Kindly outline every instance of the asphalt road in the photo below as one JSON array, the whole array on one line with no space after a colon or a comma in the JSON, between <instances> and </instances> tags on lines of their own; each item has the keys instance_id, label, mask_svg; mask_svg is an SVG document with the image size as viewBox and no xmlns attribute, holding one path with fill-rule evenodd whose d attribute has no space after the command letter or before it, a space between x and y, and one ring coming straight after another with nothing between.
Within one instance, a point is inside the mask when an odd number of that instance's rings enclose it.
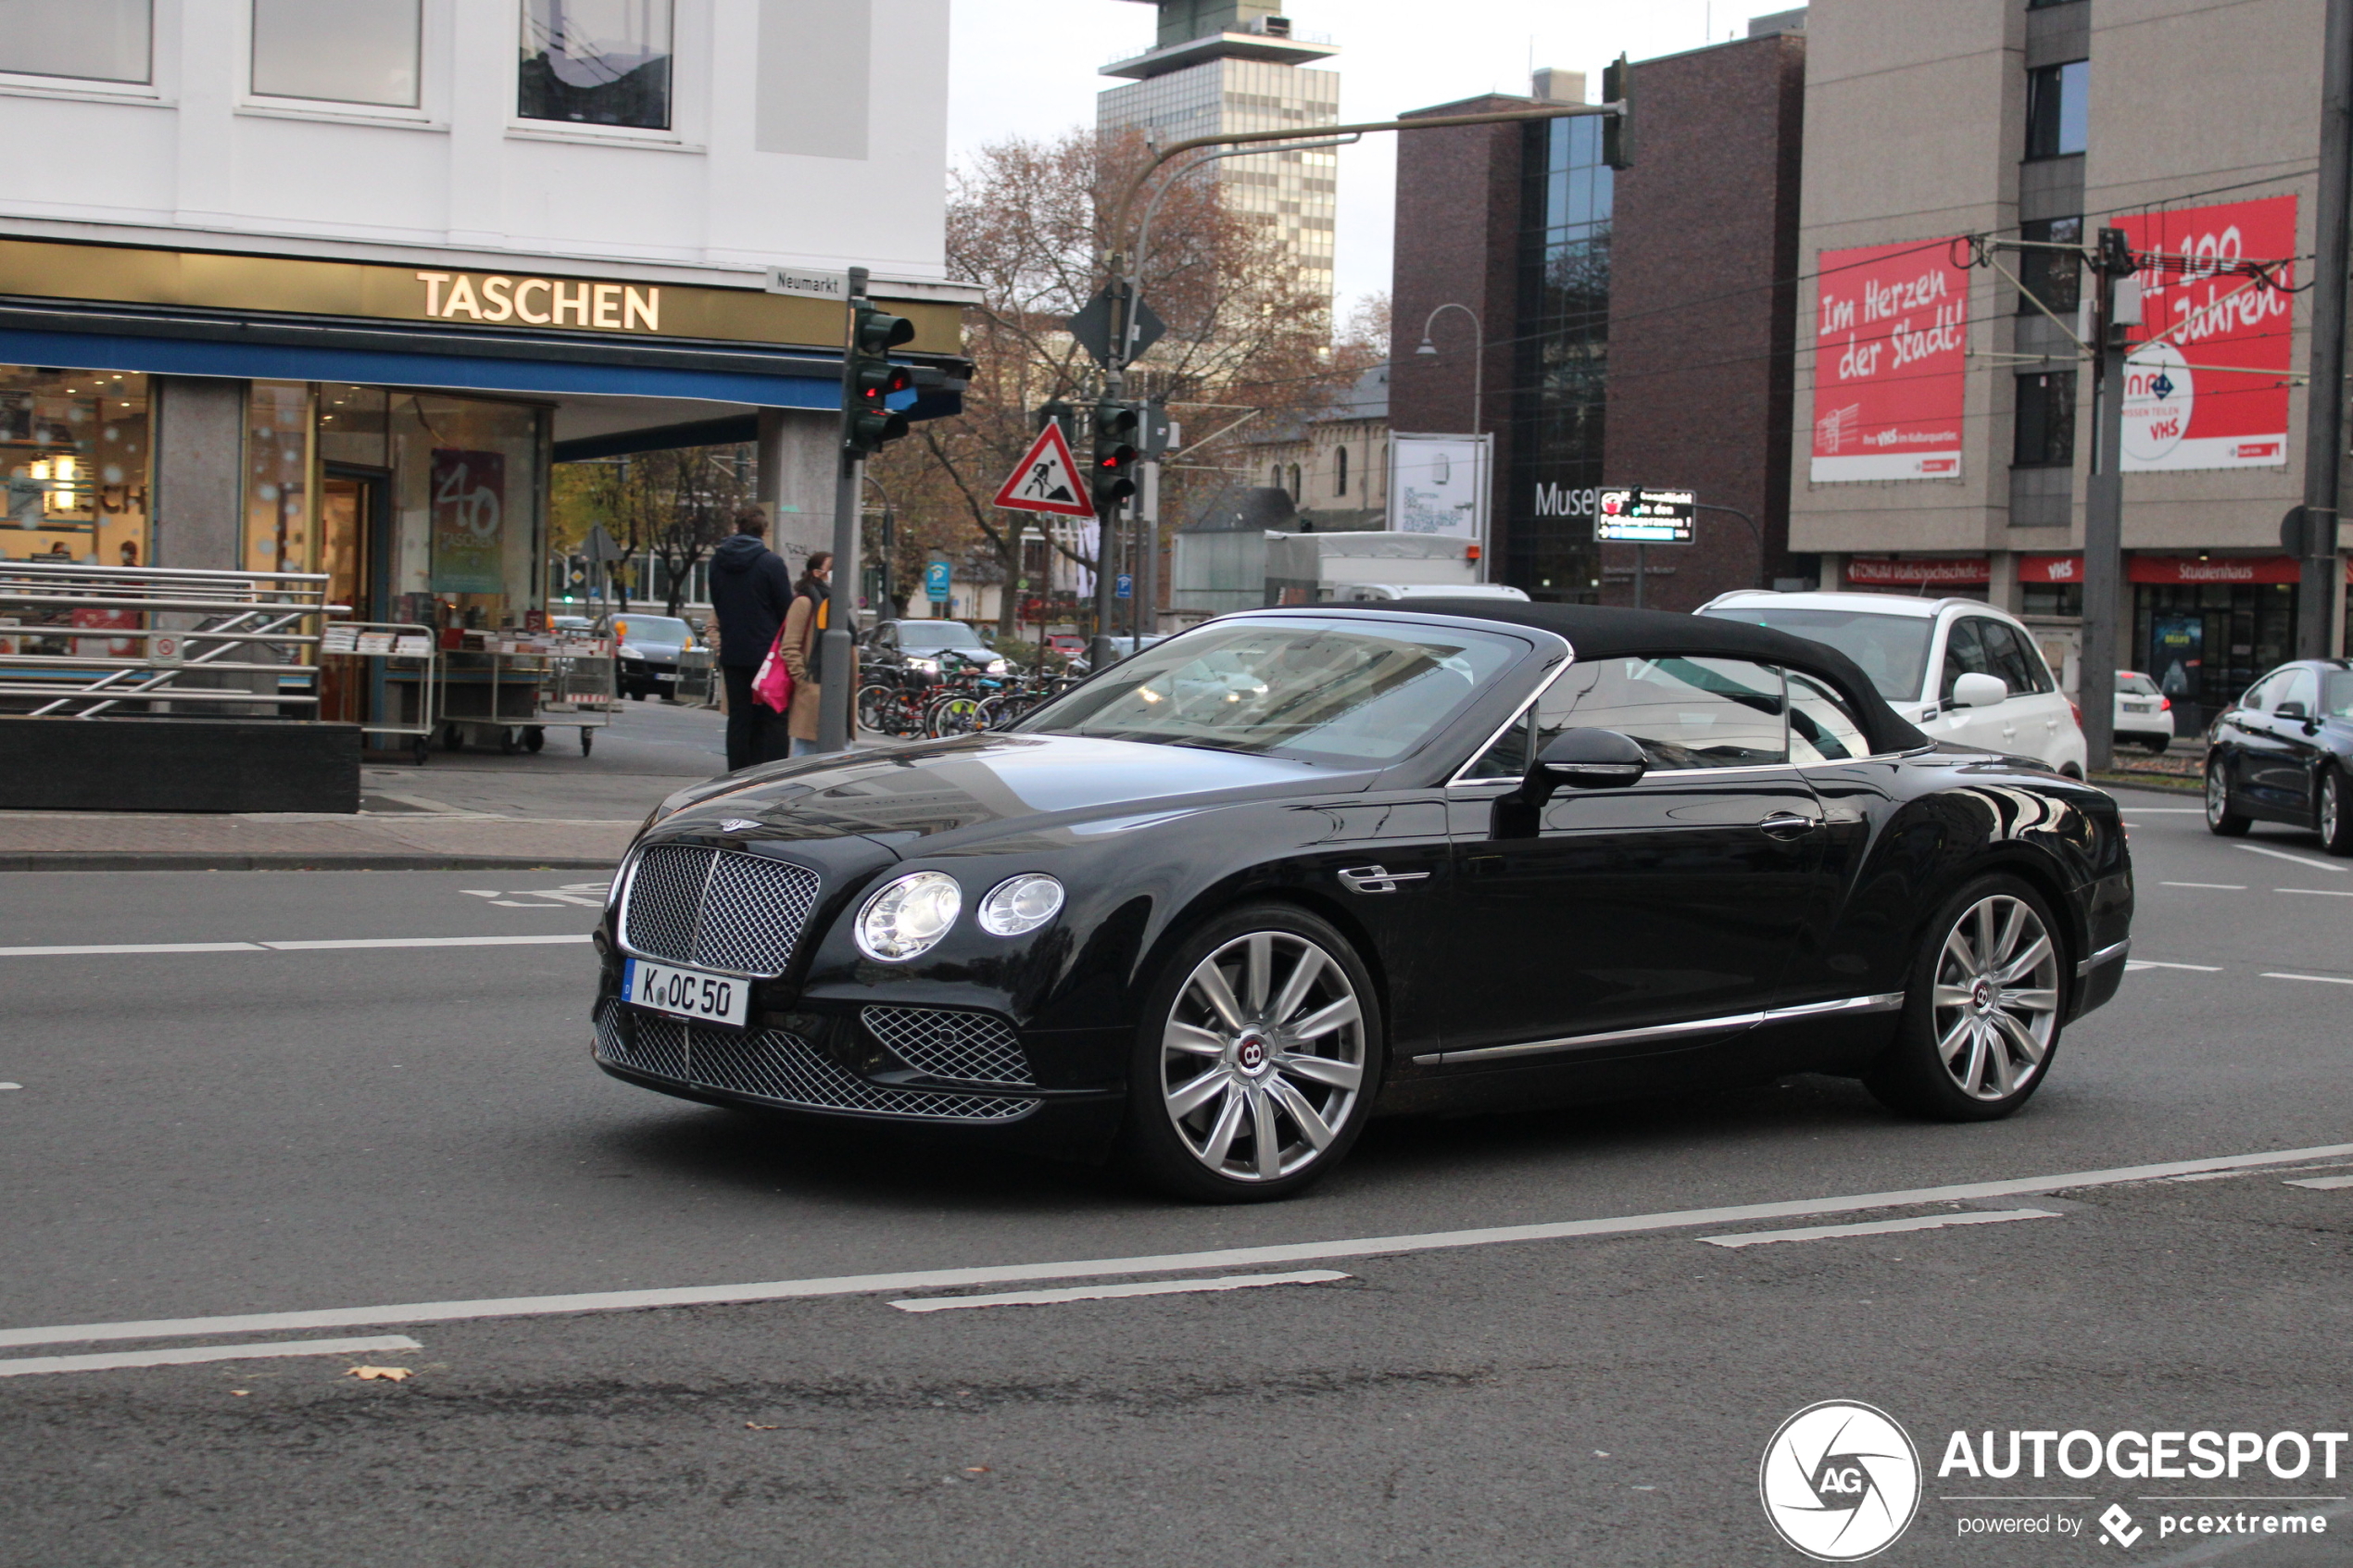
<instances>
[{"instance_id":1,"label":"asphalt road","mask_svg":"<svg viewBox=\"0 0 2353 1568\"><path fill-rule=\"evenodd\" d=\"M7 878L0 946L223 944L223 950L0 957L0 1359L405 1336L414 1346L0 1377L0 1564L1794 1563L1757 1501L1758 1457L1784 1417L1821 1399L1863 1399L1895 1416L1923 1452L1925 1501L1884 1562L2345 1562L2347 1472L2205 1483L1939 1476L1954 1429L2347 1431L2353 1185L2353 1151L2131 1179L2132 1168L2353 1144L2344 1015L2353 995L2353 868L2284 829L2211 840L2186 796L2131 797L2142 911L2123 996L2068 1034L2047 1088L2012 1122L1961 1129L1901 1122L1836 1079L1594 1110L1377 1123L1336 1178L1298 1202L1246 1209L1176 1208L1093 1171L773 1127L621 1085L587 1060L589 885L563 873L20 874ZM894 1299L1310 1271L1321 1283L911 1313ZM705 1305L558 1312L486 1300L892 1274L910 1278ZM2164 1514L2194 1510L2321 1512L2334 1533L2293 1538L2162 1535ZM1724 1247L1708 1236L2019 1212L2033 1217ZM434 1302L458 1308L230 1325L152 1322ZM2082 1535L1960 1535L1964 1519L2073 1519ZM936 1272L1062 1263L1033 1281L941 1281ZM490 937L551 940L348 947L263 944ZM2111 1502L2133 1515L2130 1549L2098 1538ZM1554 1224L1532 1240L1431 1234ZM348 1376L362 1363L409 1368L400 1382ZM1166 1257L1255 1247L1257 1260Z\"/></svg>"}]
</instances>

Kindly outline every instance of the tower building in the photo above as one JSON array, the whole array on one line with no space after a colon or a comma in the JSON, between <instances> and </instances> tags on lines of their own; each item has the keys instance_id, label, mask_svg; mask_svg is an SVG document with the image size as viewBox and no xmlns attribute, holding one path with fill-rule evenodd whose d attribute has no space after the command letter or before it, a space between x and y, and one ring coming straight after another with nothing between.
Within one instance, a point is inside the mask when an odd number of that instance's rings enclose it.
<instances>
[{"instance_id":1,"label":"tower building","mask_svg":"<svg viewBox=\"0 0 2353 1568\"><path fill-rule=\"evenodd\" d=\"M1337 45L1298 35L1272 0L1145 0L1158 6L1158 31L1149 52L1102 67L1102 74L1129 80L1099 94L1099 130L1139 130L1159 144L1219 132L1298 129L1303 132L1339 122L1339 72L1305 68L1338 52ZM1333 294L1337 156L1327 149L1273 153L1222 159L1196 179L1217 179L1229 208L1276 233L1303 288L1327 307Z\"/></svg>"}]
</instances>

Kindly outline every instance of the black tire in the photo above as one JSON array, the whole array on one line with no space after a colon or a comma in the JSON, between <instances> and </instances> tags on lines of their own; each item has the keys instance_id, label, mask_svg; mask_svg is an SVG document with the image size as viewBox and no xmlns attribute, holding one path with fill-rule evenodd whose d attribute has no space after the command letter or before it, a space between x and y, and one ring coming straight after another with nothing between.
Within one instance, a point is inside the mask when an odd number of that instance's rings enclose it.
<instances>
[{"instance_id":1,"label":"black tire","mask_svg":"<svg viewBox=\"0 0 2353 1568\"><path fill-rule=\"evenodd\" d=\"M2205 772L2205 820L2210 833L2220 836L2233 837L2246 835L2251 824L2251 817L2233 809L2227 771L2221 759L2211 759L2207 763Z\"/></svg>"},{"instance_id":2,"label":"black tire","mask_svg":"<svg viewBox=\"0 0 2353 1568\"><path fill-rule=\"evenodd\" d=\"M877 734L888 733L894 695L889 687L877 684L870 684L860 688L856 694L855 709L860 727Z\"/></svg>"},{"instance_id":3,"label":"black tire","mask_svg":"<svg viewBox=\"0 0 2353 1568\"><path fill-rule=\"evenodd\" d=\"M970 696L959 695L940 698L932 704L925 714L924 733L933 738L950 738L973 733L978 726L979 702Z\"/></svg>"},{"instance_id":4,"label":"black tire","mask_svg":"<svg viewBox=\"0 0 2353 1568\"><path fill-rule=\"evenodd\" d=\"M1343 1160L1370 1115L1382 1077L1383 1031L1370 976L1348 940L1317 916L1287 904L1243 905L1207 921L1174 950L1149 989L1130 1059L1128 1105L1122 1138L1122 1156L1132 1170L1164 1193L1196 1201L1229 1203L1279 1200L1302 1191ZM1239 1030L1222 1022L1201 981L1213 967L1238 1010ZM1250 971L1262 937L1265 958L1253 1005ZM1295 1036L1282 1026L1326 1020L1313 1036ZM1302 982L1299 971L1311 950L1320 957Z\"/></svg>"},{"instance_id":5,"label":"black tire","mask_svg":"<svg viewBox=\"0 0 2353 1568\"><path fill-rule=\"evenodd\" d=\"M2045 1081L2058 1047L2073 968L2061 928L2041 894L2017 876L1996 873L1976 878L1946 899L1919 935L1895 1040L1864 1076L1866 1086L1889 1108L1938 1122L1978 1122L2006 1118L2022 1108ZM2014 912L2023 916L2016 929L2009 924ZM1991 961L1977 956L1990 947Z\"/></svg>"},{"instance_id":6,"label":"black tire","mask_svg":"<svg viewBox=\"0 0 2353 1568\"><path fill-rule=\"evenodd\" d=\"M524 731L523 746L526 750L535 754L541 752L545 745L546 735L544 727L533 726Z\"/></svg>"},{"instance_id":7,"label":"black tire","mask_svg":"<svg viewBox=\"0 0 2353 1568\"><path fill-rule=\"evenodd\" d=\"M2345 774L2334 767L2324 767L2320 776L2316 822L2326 852L2336 857L2353 856L2353 784L2349 784Z\"/></svg>"}]
</instances>

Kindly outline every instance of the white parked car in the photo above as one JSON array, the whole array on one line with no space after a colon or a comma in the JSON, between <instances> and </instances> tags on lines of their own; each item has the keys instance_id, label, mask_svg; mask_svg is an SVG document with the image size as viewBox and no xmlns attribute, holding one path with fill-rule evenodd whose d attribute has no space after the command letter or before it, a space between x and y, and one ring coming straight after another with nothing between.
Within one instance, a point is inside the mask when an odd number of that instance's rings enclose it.
<instances>
[{"instance_id":1,"label":"white parked car","mask_svg":"<svg viewBox=\"0 0 2353 1568\"><path fill-rule=\"evenodd\" d=\"M1333 585L1330 597L1336 602L1352 603L1390 602L1421 598L1468 599L1482 598L1500 601L1529 602L1529 594L1515 586L1491 583L1347 583Z\"/></svg>"},{"instance_id":2,"label":"white parked car","mask_svg":"<svg viewBox=\"0 0 2353 1568\"><path fill-rule=\"evenodd\" d=\"M2036 759L2057 771L2082 778L2088 754L2073 704L2058 688L2029 629L2014 618L1980 601L1840 592L1782 594L1751 590L1723 594L1701 608L1699 614L1761 624L1832 646L1859 664L1892 707L1931 738Z\"/></svg>"},{"instance_id":3,"label":"white parked car","mask_svg":"<svg viewBox=\"0 0 2353 1568\"><path fill-rule=\"evenodd\" d=\"M2140 744L2156 755L2166 752L2176 733L2171 703L2149 674L2121 670L2116 675L2112 732L2116 743Z\"/></svg>"}]
</instances>

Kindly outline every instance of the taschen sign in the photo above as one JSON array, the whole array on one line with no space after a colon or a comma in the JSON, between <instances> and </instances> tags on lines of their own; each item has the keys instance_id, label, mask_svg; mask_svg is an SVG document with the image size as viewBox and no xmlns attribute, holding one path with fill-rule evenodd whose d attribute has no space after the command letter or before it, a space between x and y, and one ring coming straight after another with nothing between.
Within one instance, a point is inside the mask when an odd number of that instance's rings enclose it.
<instances>
[{"instance_id":1,"label":"taschen sign","mask_svg":"<svg viewBox=\"0 0 2353 1568\"><path fill-rule=\"evenodd\" d=\"M2138 274L2143 290L2143 343L2127 358L2121 450L2124 471L2149 471L2284 466L2288 456L2289 394L2296 255L2296 197L2285 196L2119 217L2112 220L2148 264ZM2232 270L2233 262L2278 259L2270 286Z\"/></svg>"},{"instance_id":2,"label":"taschen sign","mask_svg":"<svg viewBox=\"0 0 2353 1568\"><path fill-rule=\"evenodd\" d=\"M1969 272L1951 262L1951 240L1821 252L1816 316L1813 445L1809 475L1814 483L1957 478L1960 474L1966 370Z\"/></svg>"}]
</instances>

